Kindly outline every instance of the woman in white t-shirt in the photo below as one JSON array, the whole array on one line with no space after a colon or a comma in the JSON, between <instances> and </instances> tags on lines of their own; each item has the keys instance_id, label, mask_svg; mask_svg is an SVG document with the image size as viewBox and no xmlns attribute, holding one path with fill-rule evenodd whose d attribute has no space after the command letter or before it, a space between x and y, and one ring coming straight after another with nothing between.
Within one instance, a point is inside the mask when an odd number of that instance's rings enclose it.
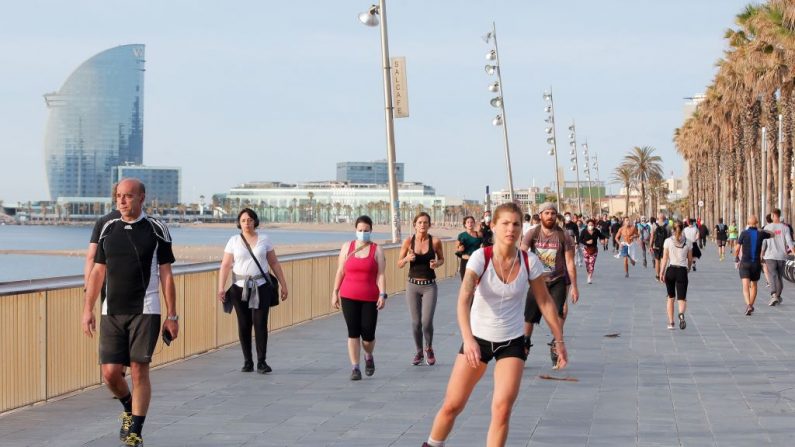
<instances>
[{"instance_id":1,"label":"woman in white t-shirt","mask_svg":"<svg viewBox=\"0 0 795 447\"><path fill-rule=\"evenodd\" d=\"M237 226L242 233L231 237L226 245L218 277L218 299L223 302L230 299L237 315L239 338L244 357L242 372L252 372L254 366L252 357L251 334L253 325L256 341L257 363L257 372L263 374L273 371L266 362L267 339L268 337L267 324L270 302L265 285L267 280L264 276L271 270L278 280L281 300L286 300L288 293L287 284L275 251L267 235L256 233L259 222L257 214L249 208L244 208L237 216ZM225 287L231 270L233 285L227 291ZM256 257L256 262L249 251L247 243Z\"/></svg>"},{"instance_id":2,"label":"woman in white t-shirt","mask_svg":"<svg viewBox=\"0 0 795 447\"><path fill-rule=\"evenodd\" d=\"M491 225L494 235L494 246L476 250L470 257L458 297L457 313L463 341L449 380L444 403L435 418L429 439L424 445L435 447L442 446L452 429L457 415L463 410L472 391L487 369L487 364L492 358L496 359L491 422L488 433L488 446L504 445L507 437L511 411L518 393L527 355L524 346L524 309L528 288L532 286L538 305L554 336L559 359L557 367L564 368L567 362L567 354L563 340L563 331L557 315L557 309L546 288L543 265L534 253L522 253L515 245L521 236L522 210L512 202L496 207Z\"/></svg>"},{"instance_id":3,"label":"woman in white t-shirt","mask_svg":"<svg viewBox=\"0 0 795 447\"><path fill-rule=\"evenodd\" d=\"M686 326L685 316L686 306L686 298L688 283L688 272L693 262L693 255L692 251L693 243L684 234L684 224L680 221L676 221L673 225L673 235L664 241L660 275L659 280L665 283L668 297L667 302L668 329L675 329L673 314L674 304L674 299L677 298L679 311L678 316L680 329L684 330Z\"/></svg>"}]
</instances>

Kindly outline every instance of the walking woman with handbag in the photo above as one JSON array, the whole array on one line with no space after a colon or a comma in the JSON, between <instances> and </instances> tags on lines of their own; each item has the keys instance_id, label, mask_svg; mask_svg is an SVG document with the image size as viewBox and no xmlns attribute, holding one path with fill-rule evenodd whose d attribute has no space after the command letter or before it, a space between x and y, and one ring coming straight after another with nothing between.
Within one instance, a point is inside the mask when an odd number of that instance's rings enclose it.
<instances>
[{"instance_id":1,"label":"walking woman with handbag","mask_svg":"<svg viewBox=\"0 0 795 447\"><path fill-rule=\"evenodd\" d=\"M268 338L267 324L269 308L287 299L288 293L285 277L275 251L268 236L256 232L259 222L257 214L249 208L244 208L237 216L237 226L242 232L230 238L225 248L218 279L218 299L222 302L231 301L237 316L239 338L244 357L242 372L252 372L253 368L251 334L253 325L256 340L257 372L261 374L270 373L272 369L266 362L267 338ZM230 271L232 272L232 284L228 291L225 287Z\"/></svg>"},{"instance_id":2,"label":"walking woman with handbag","mask_svg":"<svg viewBox=\"0 0 795 447\"><path fill-rule=\"evenodd\" d=\"M347 327L348 335L348 354L352 365L351 380L361 380L360 361L361 348L365 350L365 375L370 376L374 375L375 367L373 354L375 343L375 333L378 313L385 305L387 298L385 290L385 257L381 248L371 241L372 221L368 216L361 216L355 221L356 233L356 240L344 243L341 247L331 300L331 304L336 310L341 307Z\"/></svg>"}]
</instances>

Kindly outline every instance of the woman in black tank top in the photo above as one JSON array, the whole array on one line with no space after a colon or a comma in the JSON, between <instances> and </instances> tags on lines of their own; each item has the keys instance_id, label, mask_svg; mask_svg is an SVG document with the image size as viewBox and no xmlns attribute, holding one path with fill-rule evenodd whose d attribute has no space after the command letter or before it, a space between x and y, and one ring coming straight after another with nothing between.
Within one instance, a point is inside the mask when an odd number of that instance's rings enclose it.
<instances>
[{"instance_id":1,"label":"woman in black tank top","mask_svg":"<svg viewBox=\"0 0 795 447\"><path fill-rule=\"evenodd\" d=\"M434 239L428 232L431 225L430 215L423 212L415 216L414 220L415 234L403 241L397 267L402 268L409 262L409 277L406 289L406 297L412 321L412 328L415 344L415 354L411 364L419 365L424 359L429 366L435 364L435 355L432 348L433 326L433 315L436 307L437 293L436 277L434 269L444 264L444 257L442 244L438 239Z\"/></svg>"}]
</instances>

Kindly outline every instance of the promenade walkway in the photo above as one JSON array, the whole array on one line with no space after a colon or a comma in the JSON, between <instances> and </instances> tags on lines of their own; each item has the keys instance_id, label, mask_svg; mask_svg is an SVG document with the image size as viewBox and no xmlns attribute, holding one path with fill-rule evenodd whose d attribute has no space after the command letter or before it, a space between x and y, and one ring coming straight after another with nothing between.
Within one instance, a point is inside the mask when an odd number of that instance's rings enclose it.
<instances>
[{"instance_id":1,"label":"promenade walkway","mask_svg":"<svg viewBox=\"0 0 795 447\"><path fill-rule=\"evenodd\" d=\"M594 284L581 283L581 302L572 307L566 333L571 365L564 372L552 371L545 342L550 337L545 327L538 328L513 416L508 446L790 446L795 444L795 299L791 283L785 286L784 304L768 308L763 279L756 313L746 318L737 275L731 262L718 263L711 243L690 282L687 330L666 330L664 287L653 280L651 268L633 267L627 280L618 261L604 251L599 256ZM451 365L460 344L454 308L459 283L456 278L442 282L435 323L436 366L411 367L412 346L406 306L402 296L393 296L378 320L375 376L351 383L341 314L271 334L268 359L275 371L267 376L239 373L242 360L237 345L153 371L154 396L143 434L147 446L419 446L427 437L433 417L442 400ZM0 417L0 446L116 446L120 406L103 387ZM489 421L492 381L491 370L480 383L447 444L451 446L483 446ZM575 377L579 382L552 381L538 378L542 374Z\"/></svg>"}]
</instances>

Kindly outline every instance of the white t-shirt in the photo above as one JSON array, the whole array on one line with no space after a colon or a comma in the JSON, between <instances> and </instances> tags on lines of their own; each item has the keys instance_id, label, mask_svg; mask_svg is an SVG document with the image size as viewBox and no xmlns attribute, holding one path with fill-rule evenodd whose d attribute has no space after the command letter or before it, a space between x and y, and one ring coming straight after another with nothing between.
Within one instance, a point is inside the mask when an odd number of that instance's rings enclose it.
<instances>
[{"instance_id":1,"label":"white t-shirt","mask_svg":"<svg viewBox=\"0 0 795 447\"><path fill-rule=\"evenodd\" d=\"M692 243L686 238L682 247L678 247L673 236L665 239L663 250L668 253L669 259L669 265L674 266L688 267L688 254L692 249Z\"/></svg>"},{"instance_id":2,"label":"white t-shirt","mask_svg":"<svg viewBox=\"0 0 795 447\"><path fill-rule=\"evenodd\" d=\"M694 243L699 239L699 232L697 227L691 226L687 226L689 227L684 228L683 233L689 242Z\"/></svg>"},{"instance_id":3,"label":"white t-shirt","mask_svg":"<svg viewBox=\"0 0 795 447\"><path fill-rule=\"evenodd\" d=\"M238 234L230 238L225 247L224 253L232 253L234 261L232 270L236 276L254 276L261 275L260 271L247 249L240 235ZM268 274L267 252L273 250L272 244L268 236L264 234L258 234L258 239L256 244L251 247L259 262L264 272ZM234 283L241 287L244 285L244 280L240 279ZM258 285L264 284L266 280L263 278L257 280Z\"/></svg>"},{"instance_id":4,"label":"white t-shirt","mask_svg":"<svg viewBox=\"0 0 795 447\"><path fill-rule=\"evenodd\" d=\"M522 236L523 236L531 229L532 225L531 223L526 221L527 222L523 222L522 232Z\"/></svg>"},{"instance_id":5,"label":"white t-shirt","mask_svg":"<svg viewBox=\"0 0 795 447\"><path fill-rule=\"evenodd\" d=\"M517 249L518 261L520 265L519 273L514 281L509 284L504 284L499 278L494 268L493 258L489 263L487 270L482 276L479 284L475 289L473 302L470 314L470 321L472 332L475 337L493 342L501 342L511 340L524 335L524 312L525 302L529 285L528 280L533 280L544 274L544 266L534 253L529 252L528 256L530 276L528 277L523 258ZM485 262L484 249L478 249L471 255L466 268L480 276L483 271Z\"/></svg>"}]
</instances>

